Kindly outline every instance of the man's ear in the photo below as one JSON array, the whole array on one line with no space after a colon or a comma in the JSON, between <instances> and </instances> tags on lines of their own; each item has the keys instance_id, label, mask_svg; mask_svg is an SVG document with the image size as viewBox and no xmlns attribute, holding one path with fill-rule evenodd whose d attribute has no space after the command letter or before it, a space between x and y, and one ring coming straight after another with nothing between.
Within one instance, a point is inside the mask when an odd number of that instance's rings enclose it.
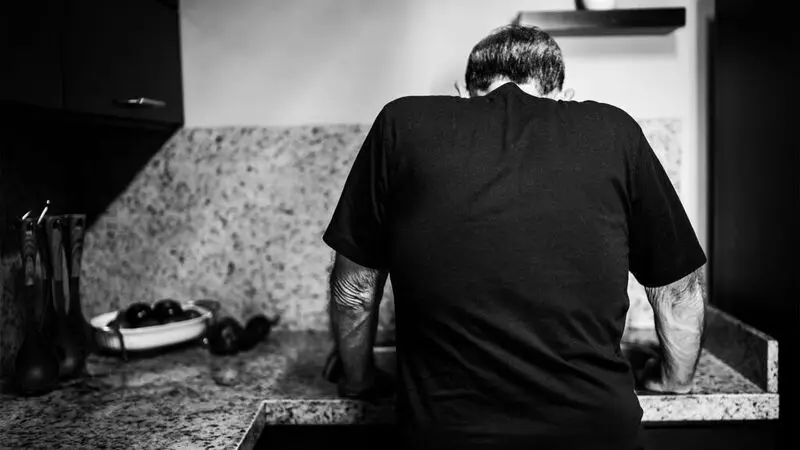
<instances>
[{"instance_id":1,"label":"man's ear","mask_svg":"<svg viewBox=\"0 0 800 450\"><path fill-rule=\"evenodd\" d=\"M464 84L460 82L456 81L454 83L454 87L458 96L462 98L470 98L470 95Z\"/></svg>"}]
</instances>

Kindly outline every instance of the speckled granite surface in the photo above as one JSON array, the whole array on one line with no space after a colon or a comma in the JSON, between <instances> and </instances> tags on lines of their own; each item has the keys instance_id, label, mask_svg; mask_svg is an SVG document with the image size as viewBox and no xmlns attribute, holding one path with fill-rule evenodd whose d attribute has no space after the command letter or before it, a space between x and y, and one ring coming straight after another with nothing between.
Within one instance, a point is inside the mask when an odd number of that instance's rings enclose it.
<instances>
[{"instance_id":1,"label":"speckled granite surface","mask_svg":"<svg viewBox=\"0 0 800 450\"><path fill-rule=\"evenodd\" d=\"M202 347L190 347L159 356L124 363L116 358L92 356L88 368L94 379L62 388L44 396L28 398L20 398L0 393L0 448L200 448L234 448L245 436L262 400L270 398L334 398L334 388L318 376L329 347L326 333L277 332L269 341L246 354L223 358L212 357ZM239 372L239 384L235 386L220 386L213 381L212 374L219 366L235 367Z\"/></svg>"},{"instance_id":2,"label":"speckled granite surface","mask_svg":"<svg viewBox=\"0 0 800 450\"><path fill-rule=\"evenodd\" d=\"M0 257L0 376L7 372L11 365L17 349L21 343L23 314L14 299L14 289L13 274L21 264L21 259L17 257Z\"/></svg>"},{"instance_id":3,"label":"speckled granite surface","mask_svg":"<svg viewBox=\"0 0 800 450\"><path fill-rule=\"evenodd\" d=\"M280 331L249 353L223 358L211 357L202 347L185 347L160 355L124 363L115 358L92 355L88 371L95 376L87 381L64 386L58 390L40 397L20 398L7 393L0 394L0 448L139 448L143 449L188 448L251 448L263 428L272 424L350 424L391 422L393 415L391 402L372 404L336 399L334 386L321 378L321 368L330 346L328 333ZM777 418L778 395L767 393L709 353L704 351L698 369L695 389L691 394L679 396L640 395L645 421L692 420L740 420ZM221 387L212 380L212 373L221 367L231 367L238 371L238 385ZM626 340L639 343L653 341L652 330L628 334Z\"/></svg>"},{"instance_id":4,"label":"speckled granite surface","mask_svg":"<svg viewBox=\"0 0 800 450\"><path fill-rule=\"evenodd\" d=\"M779 350L779 344L777 340L745 324L731 315L713 308L707 316L706 330L707 336L713 336L713 340L708 338L705 346L727 364L767 392L778 392Z\"/></svg>"},{"instance_id":5,"label":"speckled granite surface","mask_svg":"<svg viewBox=\"0 0 800 450\"><path fill-rule=\"evenodd\" d=\"M200 128L180 130L141 171L124 193L111 206L87 234L81 285L85 315L90 316L120 308L136 301L153 301L167 297L185 300L207 297L223 300L235 312L252 303L269 314L282 314L282 329L326 329L327 278L332 255L321 239L353 160L369 128L365 124L279 128ZM679 119L648 119L639 121L648 139L677 188L681 157ZM0 375L6 372L19 343L19 317L11 303L8 279L0 270L0 288L7 294L0 297ZM629 292L631 303L629 322L639 327L652 326L652 312L641 287L631 278ZM391 279L386 287L381 316L381 333L393 329Z\"/></svg>"}]
</instances>

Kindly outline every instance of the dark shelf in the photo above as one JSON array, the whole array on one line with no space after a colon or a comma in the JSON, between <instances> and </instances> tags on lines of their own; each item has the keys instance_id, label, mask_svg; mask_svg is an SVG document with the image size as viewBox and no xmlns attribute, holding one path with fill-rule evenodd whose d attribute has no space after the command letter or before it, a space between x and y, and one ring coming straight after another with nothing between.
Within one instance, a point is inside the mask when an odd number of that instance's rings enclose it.
<instances>
[{"instance_id":1,"label":"dark shelf","mask_svg":"<svg viewBox=\"0 0 800 450\"><path fill-rule=\"evenodd\" d=\"M660 35L667 34L685 25L685 8L666 8L599 10L544 11L528 12L520 12L514 21L515 24L538 26L553 36L589 36L612 35Z\"/></svg>"}]
</instances>

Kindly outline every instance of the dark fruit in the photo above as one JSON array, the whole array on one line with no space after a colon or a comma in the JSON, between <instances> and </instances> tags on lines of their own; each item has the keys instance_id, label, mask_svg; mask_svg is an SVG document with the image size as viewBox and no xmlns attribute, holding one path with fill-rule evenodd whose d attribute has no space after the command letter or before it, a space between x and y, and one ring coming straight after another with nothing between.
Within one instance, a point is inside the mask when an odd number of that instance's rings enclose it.
<instances>
[{"instance_id":1,"label":"dark fruit","mask_svg":"<svg viewBox=\"0 0 800 450\"><path fill-rule=\"evenodd\" d=\"M136 328L142 328L146 327L157 326L161 324L163 322L161 322L154 317L148 317L141 321Z\"/></svg>"},{"instance_id":2,"label":"dark fruit","mask_svg":"<svg viewBox=\"0 0 800 450\"><path fill-rule=\"evenodd\" d=\"M163 299L156 302L152 307L153 317L162 323L167 323L174 322L174 318L182 316L183 309L178 301L170 299Z\"/></svg>"},{"instance_id":3,"label":"dark fruit","mask_svg":"<svg viewBox=\"0 0 800 450\"><path fill-rule=\"evenodd\" d=\"M171 323L184 321L188 319L186 312L187 311L182 311L177 315L169 316L161 320L162 325L163 324L167 324Z\"/></svg>"},{"instance_id":4,"label":"dark fruit","mask_svg":"<svg viewBox=\"0 0 800 450\"><path fill-rule=\"evenodd\" d=\"M244 331L242 326L235 320L229 317L225 317L220 320L209 328L207 335L209 350L212 354L219 355L233 355L239 351L239 343Z\"/></svg>"},{"instance_id":5,"label":"dark fruit","mask_svg":"<svg viewBox=\"0 0 800 450\"><path fill-rule=\"evenodd\" d=\"M152 315L152 310L149 304L139 302L129 305L125 312L124 316L126 321L130 326L132 328L137 328L142 326L142 323Z\"/></svg>"},{"instance_id":6,"label":"dark fruit","mask_svg":"<svg viewBox=\"0 0 800 450\"><path fill-rule=\"evenodd\" d=\"M263 315L259 314L251 318L247 323L244 329L244 332L239 344L239 349L244 351L249 350L256 346L259 342L263 341L270 333L272 326L272 322Z\"/></svg>"}]
</instances>

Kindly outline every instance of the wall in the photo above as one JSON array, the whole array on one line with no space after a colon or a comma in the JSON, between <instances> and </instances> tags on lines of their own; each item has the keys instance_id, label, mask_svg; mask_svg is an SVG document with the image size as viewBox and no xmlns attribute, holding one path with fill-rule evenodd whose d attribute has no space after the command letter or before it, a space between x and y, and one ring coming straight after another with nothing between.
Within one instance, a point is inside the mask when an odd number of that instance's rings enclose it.
<instances>
[{"instance_id":1,"label":"wall","mask_svg":"<svg viewBox=\"0 0 800 450\"><path fill-rule=\"evenodd\" d=\"M508 22L521 10L574 9L573 0L506 0L498 3L481 0L295 0L291 2L268 0L194 0L182 2L182 46L187 126L289 126L293 125L370 123L383 104L403 95L452 94L454 81L462 79L467 55L474 44L494 28ZM617 0L620 8L683 6L687 8L687 25L668 36L558 38L567 62L566 85L575 88L577 100L591 99L615 104L639 119L676 118L682 122L682 199L704 245L706 238L704 46L705 19L713 10L713 0Z\"/></svg>"}]
</instances>

